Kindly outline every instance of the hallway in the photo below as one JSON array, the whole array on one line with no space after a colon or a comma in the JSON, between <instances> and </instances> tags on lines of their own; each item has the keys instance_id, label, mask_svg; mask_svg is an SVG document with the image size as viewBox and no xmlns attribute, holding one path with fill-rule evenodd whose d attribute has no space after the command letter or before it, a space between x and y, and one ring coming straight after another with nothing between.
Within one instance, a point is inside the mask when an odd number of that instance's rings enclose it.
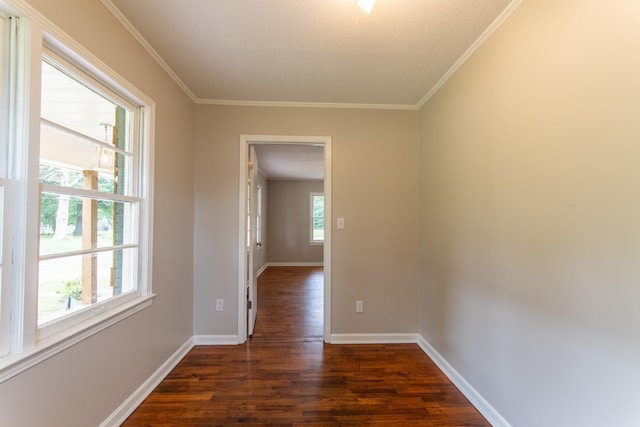
<instances>
[{"instance_id":1,"label":"hallway","mask_svg":"<svg viewBox=\"0 0 640 427\"><path fill-rule=\"evenodd\" d=\"M254 336L243 346L196 346L148 397L123 425L127 426L172 425L357 425L385 424L396 426L489 426L487 422L431 361L416 344L332 345L322 343L323 297L322 267L270 267L260 277L258 284L259 311Z\"/></svg>"},{"instance_id":2,"label":"hallway","mask_svg":"<svg viewBox=\"0 0 640 427\"><path fill-rule=\"evenodd\" d=\"M258 280L258 314L252 342L295 341L314 341L323 342L323 290L324 284L322 267L269 267L260 276Z\"/></svg>"}]
</instances>

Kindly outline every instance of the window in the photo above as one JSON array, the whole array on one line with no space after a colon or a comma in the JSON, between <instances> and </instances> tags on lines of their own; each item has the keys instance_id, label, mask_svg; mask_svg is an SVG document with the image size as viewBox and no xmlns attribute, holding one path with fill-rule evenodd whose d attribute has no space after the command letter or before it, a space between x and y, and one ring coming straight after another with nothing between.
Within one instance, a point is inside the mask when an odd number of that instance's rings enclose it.
<instances>
[{"instance_id":1,"label":"window","mask_svg":"<svg viewBox=\"0 0 640 427\"><path fill-rule=\"evenodd\" d=\"M105 88L92 84L86 76L65 61L48 52L42 62L39 182L40 186L39 261L38 290L38 326L43 327L58 319L83 310L93 305L136 291L138 286L138 246L139 214L141 200L139 196L136 124L138 120L136 107Z\"/></svg>"},{"instance_id":2,"label":"window","mask_svg":"<svg viewBox=\"0 0 640 427\"><path fill-rule=\"evenodd\" d=\"M246 238L246 247L247 253L250 249L251 241L251 211L250 207L251 199L250 195L251 189L251 184L250 179L247 184L247 198L245 207L246 211L247 218L246 225L247 229Z\"/></svg>"},{"instance_id":3,"label":"window","mask_svg":"<svg viewBox=\"0 0 640 427\"><path fill-rule=\"evenodd\" d=\"M324 242L324 193L310 193L310 243L320 243Z\"/></svg>"},{"instance_id":4,"label":"window","mask_svg":"<svg viewBox=\"0 0 640 427\"><path fill-rule=\"evenodd\" d=\"M41 40L35 31L21 30L21 18L8 17L0 12L0 203L0 382L151 304L152 188L153 166L151 132L154 111L153 102L112 72L98 68L85 58L93 58L89 52L74 52L43 30ZM40 117L36 116L39 106L28 102L28 98L40 100ZM28 60L41 55L41 62ZM31 28L39 28L37 23L30 22Z\"/></svg>"},{"instance_id":5,"label":"window","mask_svg":"<svg viewBox=\"0 0 640 427\"><path fill-rule=\"evenodd\" d=\"M262 247L262 186L258 185L256 192L256 243L258 247Z\"/></svg>"},{"instance_id":6,"label":"window","mask_svg":"<svg viewBox=\"0 0 640 427\"><path fill-rule=\"evenodd\" d=\"M7 173L7 160L8 156L7 145L9 121L8 116L9 98L8 94L9 82L9 57L10 21L2 15L0 10L0 283L0 357L9 353L10 314L10 260L9 256L10 252L11 236L10 213L7 209L12 205L8 202L11 198L11 185Z\"/></svg>"}]
</instances>

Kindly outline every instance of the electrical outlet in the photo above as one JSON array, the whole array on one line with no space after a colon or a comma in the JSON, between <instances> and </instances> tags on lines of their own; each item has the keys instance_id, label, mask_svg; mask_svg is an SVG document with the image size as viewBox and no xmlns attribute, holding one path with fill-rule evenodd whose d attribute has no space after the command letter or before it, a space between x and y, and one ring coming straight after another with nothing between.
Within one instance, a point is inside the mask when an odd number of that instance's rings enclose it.
<instances>
[{"instance_id":1,"label":"electrical outlet","mask_svg":"<svg viewBox=\"0 0 640 427\"><path fill-rule=\"evenodd\" d=\"M361 300L356 300L356 313L362 313L363 311L363 301Z\"/></svg>"},{"instance_id":2,"label":"electrical outlet","mask_svg":"<svg viewBox=\"0 0 640 427\"><path fill-rule=\"evenodd\" d=\"M216 311L223 311L223 299L217 299L216 302Z\"/></svg>"}]
</instances>

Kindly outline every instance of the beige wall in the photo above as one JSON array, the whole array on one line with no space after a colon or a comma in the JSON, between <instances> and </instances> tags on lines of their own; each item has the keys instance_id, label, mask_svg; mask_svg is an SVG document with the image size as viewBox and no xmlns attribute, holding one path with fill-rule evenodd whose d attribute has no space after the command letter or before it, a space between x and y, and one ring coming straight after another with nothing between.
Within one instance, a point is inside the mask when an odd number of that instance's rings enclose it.
<instances>
[{"instance_id":1,"label":"beige wall","mask_svg":"<svg viewBox=\"0 0 640 427\"><path fill-rule=\"evenodd\" d=\"M640 2L632 1L537 0L525 2L420 111L422 278L420 288L421 333L513 426L639 426L640 378L640 184Z\"/></svg>"},{"instance_id":2,"label":"beige wall","mask_svg":"<svg viewBox=\"0 0 640 427\"><path fill-rule=\"evenodd\" d=\"M415 111L395 111L339 109L244 107L198 105L196 114L195 209L194 329L197 335L237 335L238 198L240 134L332 136L333 217L345 217L346 229L333 231L332 315L333 319L333 333L349 333L416 332L418 324L417 298L418 234L417 116ZM219 313L212 309L217 298L225 299L225 310ZM365 313L355 314L355 299L364 299Z\"/></svg>"},{"instance_id":3,"label":"beige wall","mask_svg":"<svg viewBox=\"0 0 640 427\"><path fill-rule=\"evenodd\" d=\"M323 245L309 244L310 192L323 192L323 181L317 181L269 180L268 184L270 197L268 229L269 227L267 258L269 262L301 263L308 262L323 263Z\"/></svg>"},{"instance_id":4,"label":"beige wall","mask_svg":"<svg viewBox=\"0 0 640 427\"><path fill-rule=\"evenodd\" d=\"M153 289L157 295L152 306L24 372L0 385L0 426L96 426L109 415L192 335L193 176L192 171L194 105L103 5L99 0L30 0L31 5L157 103L155 159L155 196Z\"/></svg>"}]
</instances>

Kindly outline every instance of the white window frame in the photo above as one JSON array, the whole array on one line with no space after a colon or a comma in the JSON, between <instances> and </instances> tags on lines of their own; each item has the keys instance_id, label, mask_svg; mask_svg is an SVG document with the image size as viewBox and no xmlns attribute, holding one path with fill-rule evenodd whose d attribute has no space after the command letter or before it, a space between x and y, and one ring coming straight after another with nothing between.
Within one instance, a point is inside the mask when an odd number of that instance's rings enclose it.
<instances>
[{"instance_id":1,"label":"white window frame","mask_svg":"<svg viewBox=\"0 0 640 427\"><path fill-rule=\"evenodd\" d=\"M11 276L11 264L10 260L11 248L11 213L12 187L12 182L5 178L8 173L7 163L8 159L8 147L9 101L8 92L10 80L9 73L10 32L11 22L0 10L0 29L1 35L0 40L4 40L4 43L0 43L0 189L0 272L0 357L9 354L10 346L10 328L11 288L10 284Z\"/></svg>"},{"instance_id":2,"label":"white window frame","mask_svg":"<svg viewBox=\"0 0 640 427\"><path fill-rule=\"evenodd\" d=\"M324 198L324 192L310 192L309 215L309 243L312 245L324 245L324 238L321 240L314 239L313 229L314 211L314 197L321 196ZM323 220L325 220L325 216L323 216ZM326 222L325 227L326 229Z\"/></svg>"},{"instance_id":3,"label":"white window frame","mask_svg":"<svg viewBox=\"0 0 640 427\"><path fill-rule=\"evenodd\" d=\"M250 250L251 240L251 208L250 210L251 199L250 195L251 191L251 183L248 179L247 188L247 195L245 207L246 213L246 251L248 254Z\"/></svg>"},{"instance_id":4,"label":"white window frame","mask_svg":"<svg viewBox=\"0 0 640 427\"><path fill-rule=\"evenodd\" d=\"M263 238L263 227L262 220L263 198L263 188L261 185L257 185L256 188L256 244L258 249L262 248Z\"/></svg>"},{"instance_id":5,"label":"white window frame","mask_svg":"<svg viewBox=\"0 0 640 427\"><path fill-rule=\"evenodd\" d=\"M37 14L19 18L21 39L17 41L17 53L12 56L9 137L12 146L9 178L3 181L13 193L10 215L3 218L13 219L12 243L13 267L9 285L11 289L9 355L0 356L0 383L151 305L154 295L152 291L153 194L154 136L155 103L67 35L54 26L44 17ZM100 84L139 108L140 163L139 168L139 212L138 287L135 295L127 299L120 299L115 305L112 297L102 305L95 304L85 317L80 317L54 330L44 331L37 328L37 286L40 188L39 180L40 76L41 59L44 45ZM3 321L0 331L5 329L7 322ZM3 293L6 283L3 277ZM0 316L6 315L4 309Z\"/></svg>"},{"instance_id":6,"label":"white window frame","mask_svg":"<svg viewBox=\"0 0 640 427\"><path fill-rule=\"evenodd\" d=\"M94 190L88 190L62 187L49 184L40 184L39 202L43 193L62 194L78 197L85 196L95 200L99 199L115 202L124 202L134 204L137 212L143 200L140 196L140 187L136 181L139 177L137 172L140 168L142 160L139 155L138 147L142 144L140 140L142 133L137 131L139 121L140 107L136 106L113 91L113 89L107 88L68 60L45 47L43 51L42 61L50 63L61 72L70 76L75 79L79 79L92 88L133 113L133 156L131 180L133 184L130 195L109 194ZM88 320L98 314L140 297L146 295L146 289L140 289L139 274L136 274L136 287L134 291L110 298L104 301L95 303L83 308L77 312L66 314L61 317L38 326L37 338L40 340L60 332L74 325ZM73 252L78 255L87 253L92 255L106 250L127 249L133 249L140 250L139 239L139 225L143 220L138 212L136 220L133 224L133 229L138 230L134 244L128 244L117 247L112 247L78 251ZM39 255L39 261L58 258L60 254ZM137 269L143 268L138 259ZM56 127L65 128L56 123L52 123ZM90 136L82 139L91 140ZM74 130L66 130L76 134ZM41 122L46 120L41 117ZM120 149L115 151L125 151Z\"/></svg>"},{"instance_id":7,"label":"white window frame","mask_svg":"<svg viewBox=\"0 0 640 427\"><path fill-rule=\"evenodd\" d=\"M12 220L12 205L10 202L13 198L13 186L11 181L0 177L0 228L0 261L1 267L0 282L0 357L7 356L10 352L10 333L11 291L12 265L11 259L12 253L12 233L9 231L13 229Z\"/></svg>"}]
</instances>

